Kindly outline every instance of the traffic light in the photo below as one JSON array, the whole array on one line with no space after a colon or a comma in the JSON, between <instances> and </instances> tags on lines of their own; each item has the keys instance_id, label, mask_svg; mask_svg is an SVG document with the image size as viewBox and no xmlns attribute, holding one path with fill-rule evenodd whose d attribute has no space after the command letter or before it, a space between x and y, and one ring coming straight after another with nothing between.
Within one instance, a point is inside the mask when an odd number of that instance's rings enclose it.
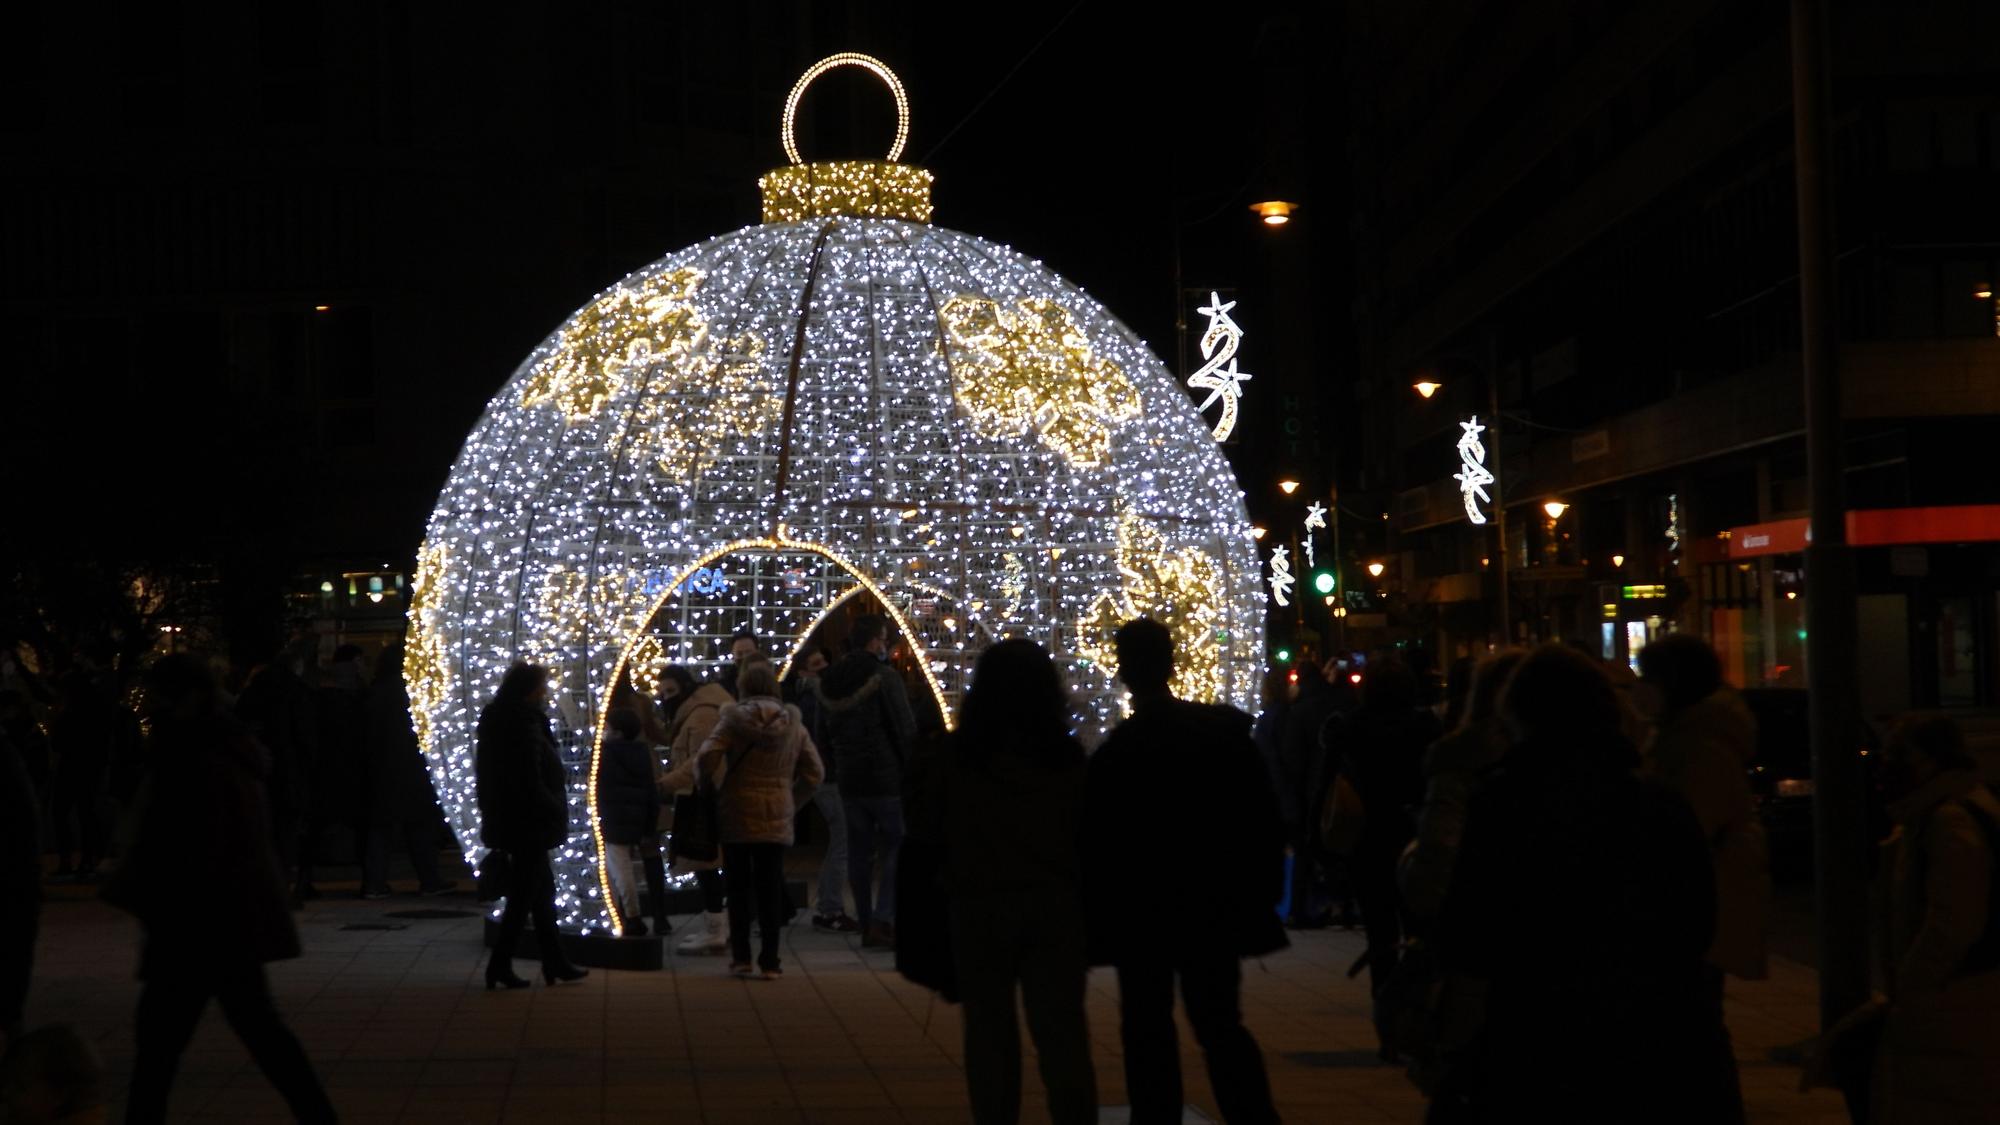
<instances>
[{"instance_id":1,"label":"traffic light","mask_svg":"<svg viewBox=\"0 0 2000 1125\"><path fill-rule=\"evenodd\" d=\"M1287 648L1280 648L1275 651L1274 656L1277 663L1282 664L1289 663L1292 658L1292 652Z\"/></svg>"},{"instance_id":2,"label":"traffic light","mask_svg":"<svg viewBox=\"0 0 2000 1125\"><path fill-rule=\"evenodd\" d=\"M1311 588L1319 595L1329 595L1335 592L1336 580L1334 573L1330 568L1318 568L1311 572L1310 579Z\"/></svg>"}]
</instances>

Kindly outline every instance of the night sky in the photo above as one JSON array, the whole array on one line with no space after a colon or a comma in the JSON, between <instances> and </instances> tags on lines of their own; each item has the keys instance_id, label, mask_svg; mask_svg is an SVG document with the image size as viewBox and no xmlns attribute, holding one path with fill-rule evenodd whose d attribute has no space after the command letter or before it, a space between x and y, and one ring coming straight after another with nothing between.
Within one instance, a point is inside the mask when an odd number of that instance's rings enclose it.
<instances>
[{"instance_id":1,"label":"night sky","mask_svg":"<svg viewBox=\"0 0 2000 1125\"><path fill-rule=\"evenodd\" d=\"M783 162L777 123L786 89L810 61L842 49L877 53L902 76L914 107L907 160L936 172L937 223L1020 248L1099 297L1174 365L1173 242L1181 219L1186 285L1239 289L1247 436L1269 435L1284 392L1337 377L1347 338L1338 199L1339 93L1326 26L1249 13L1137 22L1123 5L1080 3L942 12L929 5L856 3L701 11L633 5L448 19L433 10L121 14L93 49L84 17L51 8L24 22L10 80L6 319L23 357L5 424L36 558L261 559L261 569L373 554L407 560L464 432L522 357L575 308L626 271L757 219L756 175ZM878 158L893 130L889 99L871 77L852 69L825 76L806 97L799 141L807 159ZM317 365L359 363L367 372L351 397L299 391L269 352L242 345L241 317L279 318L324 302L335 312L307 330ZM356 359L316 335L353 306L368 306L372 328ZM1247 489L1286 468L1266 441L1234 449ZM1247 205L1270 197L1302 202L1303 215L1283 231L1259 226ZM370 440L339 437L359 417Z\"/></svg>"}]
</instances>

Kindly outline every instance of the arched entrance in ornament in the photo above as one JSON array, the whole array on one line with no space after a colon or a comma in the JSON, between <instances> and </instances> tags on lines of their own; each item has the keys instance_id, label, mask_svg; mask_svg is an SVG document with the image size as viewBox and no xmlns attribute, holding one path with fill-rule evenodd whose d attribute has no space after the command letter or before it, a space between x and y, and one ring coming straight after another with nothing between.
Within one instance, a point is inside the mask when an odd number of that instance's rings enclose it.
<instances>
[{"instance_id":1,"label":"arched entrance in ornament","mask_svg":"<svg viewBox=\"0 0 2000 1125\"><path fill-rule=\"evenodd\" d=\"M731 542L708 553L676 574L644 576L652 607L622 647L611 684L630 684L650 697L657 697L660 675L669 664L684 664L704 680L727 659L730 640L739 629L750 628L785 678L802 650L838 615L880 611L892 620L904 646L905 664L918 672L924 690L911 699L921 715L928 705L949 729L954 711L920 629L951 609L941 592L920 590L905 598L883 589L851 562L823 546L790 538L782 528L769 538ZM588 807L597 861L597 878L616 933L624 930L621 905L610 870L625 858L610 854L598 813L597 789L609 705L592 718L592 746L588 776Z\"/></svg>"}]
</instances>

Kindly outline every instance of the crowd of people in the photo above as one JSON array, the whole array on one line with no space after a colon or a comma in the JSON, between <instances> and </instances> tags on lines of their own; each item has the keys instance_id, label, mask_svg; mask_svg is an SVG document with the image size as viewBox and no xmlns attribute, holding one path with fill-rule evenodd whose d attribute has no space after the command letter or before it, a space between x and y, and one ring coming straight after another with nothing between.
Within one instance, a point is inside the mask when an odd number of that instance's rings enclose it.
<instances>
[{"instance_id":1,"label":"crowd of people","mask_svg":"<svg viewBox=\"0 0 2000 1125\"><path fill-rule=\"evenodd\" d=\"M607 713L597 801L604 838L643 869L613 871L628 934L667 928L667 861L696 878L705 910L677 948L727 954L733 976L782 979L782 929L795 913L782 873L802 811L817 808L832 833L809 904L814 927L895 951L900 971L962 1004L967 1092L978 1123L1019 1120L1024 1017L1054 1122L1096 1121L1097 1088L1083 996L1093 965L1114 971L1131 1121L1179 1122L1184 1098L1174 1011L1176 990L1225 1121L1277 1121L1263 1056L1240 1008L1241 960L1285 949L1288 928L1359 924L1381 1059L1408 1066L1436 1122L1746 1120L1724 1005L1725 978L1765 975L1769 864L1747 773L1756 753L1755 721L1704 641L1676 634L1647 646L1629 683L1572 648L1503 650L1453 668L1441 708L1425 704L1416 675L1387 653L1350 675L1330 664L1268 679L1262 714L1173 698L1171 633L1141 617L1113 638L1130 714L1086 754L1057 664L1033 641L1008 639L982 653L953 731L911 706L884 617L853 620L841 659L810 643L784 679L747 632L712 680L669 666L653 696L622 688ZM334 1119L323 1085L271 1000L264 965L300 953L294 914L332 830L355 830L368 897L385 892L388 848L408 849L422 890L438 890L436 818L393 648L370 678L344 649L311 687L282 652L248 666L233 693L201 659L171 655L148 668L137 713L81 678L63 682L47 722L21 722L22 698L3 695L9 902L32 902L45 875L39 823L58 819L56 878L91 879L144 930L129 1117L161 1120L178 1060L211 997L300 1120ZM1972 1121L2000 1102L2000 892L2000 806L1951 719L1908 720L1887 740L1880 775L1898 829L1883 845L1882 994L1822 1040L1815 1075L1845 1090L1860 1119L1884 1122ZM510 962L531 918L547 985L583 980L558 940L550 852L573 832L544 668L523 663L509 670L476 727L475 774L488 860L505 878L506 903L486 988L526 989ZM36 929L33 909L6 912L0 1001L9 1067L76 1068L89 1053L51 1029L24 1036L20 1021ZM1203 926L1157 924L1193 887L1205 898ZM708 810L708 850L669 809ZM349 746L350 773L329 767L327 746ZM105 796L116 793L124 829L110 832Z\"/></svg>"}]
</instances>

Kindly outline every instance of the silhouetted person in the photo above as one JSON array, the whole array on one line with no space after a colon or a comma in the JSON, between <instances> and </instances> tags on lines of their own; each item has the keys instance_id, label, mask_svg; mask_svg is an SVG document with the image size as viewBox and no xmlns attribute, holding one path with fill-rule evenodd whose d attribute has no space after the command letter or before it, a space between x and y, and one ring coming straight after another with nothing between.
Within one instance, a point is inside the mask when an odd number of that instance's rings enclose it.
<instances>
[{"instance_id":1,"label":"silhouetted person","mask_svg":"<svg viewBox=\"0 0 2000 1125\"><path fill-rule=\"evenodd\" d=\"M35 714L26 691L0 688L0 730L13 744L34 790L36 807L39 811L48 798L52 774L52 762L48 740Z\"/></svg>"},{"instance_id":2,"label":"silhouetted person","mask_svg":"<svg viewBox=\"0 0 2000 1125\"><path fill-rule=\"evenodd\" d=\"M832 661L825 647L812 643L798 659L795 673L786 680L793 701L800 711L801 720L820 753L826 778L813 795L813 806L821 813L828 831L828 839L817 876L812 925L817 930L849 934L859 929L859 923L847 913L845 888L848 876L848 842L845 809L838 783L838 755L825 733L825 706L821 695L822 677Z\"/></svg>"},{"instance_id":3,"label":"silhouetted person","mask_svg":"<svg viewBox=\"0 0 2000 1125\"><path fill-rule=\"evenodd\" d=\"M403 671L405 647L400 637L389 643L377 658L375 675L367 690L364 707L367 780L364 789L368 804L368 832L363 858L362 897L381 898L389 896L388 863L392 843L404 851L419 882L419 894L444 895L457 886L440 875L438 842L441 817L429 769L413 725L410 700Z\"/></svg>"},{"instance_id":4,"label":"silhouetted person","mask_svg":"<svg viewBox=\"0 0 2000 1125\"><path fill-rule=\"evenodd\" d=\"M1723 1008L1725 972L1750 981L1767 977L1767 919L1770 897L1769 859L1765 836L1748 780L1757 749L1756 722L1747 705L1723 680L1721 662L1706 640L1691 634L1671 634L1646 645L1639 655L1640 680L1631 693L1642 716L1654 725L1642 752L1642 773L1672 788L1690 803L1708 843L1717 887L1716 929L1708 955L1710 970L1705 992L1720 1017ZM1727 1120L1743 1121L1739 1078L1733 1051L1726 1040L1716 1058L1713 1078L1737 1103Z\"/></svg>"},{"instance_id":5,"label":"silhouetted person","mask_svg":"<svg viewBox=\"0 0 2000 1125\"><path fill-rule=\"evenodd\" d=\"M1471 801L1455 868L1434 932L1441 970L1487 982L1484 1026L1476 1041L1450 1059L1450 1081L1434 1096L1433 1121L1688 1123L1723 1119L1728 1106L1711 1083L1701 1081L1723 1036L1719 1015L1703 997L1704 957L1714 931L1714 879L1701 831L1684 798L1636 775L1637 754L1623 733L1623 711L1606 676L1589 658L1571 649L1546 644L1525 656L1500 697L1509 748Z\"/></svg>"},{"instance_id":6,"label":"silhouetted person","mask_svg":"<svg viewBox=\"0 0 2000 1125\"><path fill-rule=\"evenodd\" d=\"M0 847L0 901L8 905L0 914L0 1042L0 1054L19 1035L30 981L42 899L40 825L35 792L20 754L6 733L0 730Z\"/></svg>"},{"instance_id":7,"label":"silhouetted person","mask_svg":"<svg viewBox=\"0 0 2000 1125\"><path fill-rule=\"evenodd\" d=\"M1499 698L1504 685L1524 657L1524 650L1505 650L1480 661L1466 679L1465 697L1455 704L1461 721L1431 745L1424 755L1425 791L1417 814L1416 838L1400 863L1399 880L1405 910L1415 923L1434 919L1450 885L1462 841L1467 808L1486 770L1501 759L1507 744L1499 719Z\"/></svg>"},{"instance_id":8,"label":"silhouetted person","mask_svg":"<svg viewBox=\"0 0 2000 1125\"><path fill-rule=\"evenodd\" d=\"M2000 802L1990 784L1984 784L1957 724L1946 716L1929 716L1904 721L1885 748L1884 781L1892 799L1889 811L1897 827L1886 846L1888 884L1880 947L1889 1007L1874 1084L1871 1123L1893 1125L1990 1120L2000 1100L2000 905L1994 902L1996 865L2000 865Z\"/></svg>"},{"instance_id":9,"label":"silhouetted person","mask_svg":"<svg viewBox=\"0 0 2000 1125\"><path fill-rule=\"evenodd\" d=\"M824 731L838 765L837 781L843 802L848 838L848 877L865 946L893 946L894 940L896 861L904 830L902 799L903 774L917 735L917 722L900 674L888 662L889 621L882 615L869 615L858 619L849 638L850 652L826 671L821 680ZM876 892L877 853L881 855L879 896Z\"/></svg>"},{"instance_id":10,"label":"silhouetted person","mask_svg":"<svg viewBox=\"0 0 2000 1125\"><path fill-rule=\"evenodd\" d=\"M761 651L756 633L746 628L737 631L731 636L728 652L729 660L720 671L716 679L734 698L740 695L737 681L742 667L746 662L761 655Z\"/></svg>"},{"instance_id":11,"label":"silhouetted person","mask_svg":"<svg viewBox=\"0 0 2000 1125\"><path fill-rule=\"evenodd\" d=\"M299 956L300 948L268 822L268 755L244 725L220 709L216 682L203 660L187 653L164 657L144 674L153 763L131 850L104 889L106 899L137 916L143 931L139 976L143 983L135 1021L136 1048L126 1114L132 1122L161 1122L180 1059L210 998L217 1000L232 1030L299 1121L334 1121L335 1113L302 1046L278 1015L269 992L264 963Z\"/></svg>"},{"instance_id":12,"label":"silhouetted person","mask_svg":"<svg viewBox=\"0 0 2000 1125\"><path fill-rule=\"evenodd\" d=\"M1331 920L1326 874L1328 863L1319 836L1320 812L1330 779L1327 754L1319 738L1322 727L1336 715L1338 701L1321 667L1308 659L1298 662L1298 694L1286 717L1279 749L1280 782L1278 797L1292 854L1291 909L1288 924L1298 928L1322 928Z\"/></svg>"},{"instance_id":13,"label":"silhouetted person","mask_svg":"<svg viewBox=\"0 0 2000 1125\"><path fill-rule=\"evenodd\" d=\"M666 880L657 827L661 810L658 761L651 744L643 740L644 725L639 715L628 708L615 708L606 717L607 733L600 749L597 785L597 800L602 834L615 851L609 860L620 890L629 890L630 854L636 848L643 866L656 924L664 934L669 928L665 912ZM625 933L643 937L648 933L635 892L622 896L628 900Z\"/></svg>"},{"instance_id":14,"label":"silhouetted person","mask_svg":"<svg viewBox=\"0 0 2000 1125\"><path fill-rule=\"evenodd\" d=\"M58 859L57 877L73 875L84 880L93 878L104 853L105 828L102 807L113 750L120 733L115 703L87 671L79 668L64 675L58 683L58 702L49 724L49 740L54 759L51 813Z\"/></svg>"},{"instance_id":15,"label":"silhouetted person","mask_svg":"<svg viewBox=\"0 0 2000 1125\"><path fill-rule=\"evenodd\" d=\"M1415 834L1414 811L1424 797L1424 752L1441 734L1435 714L1420 706L1419 680L1409 668L1393 658L1373 661L1363 670L1359 707L1350 718L1329 724L1321 733L1329 755L1360 797L1363 825L1349 865L1365 928L1369 971L1373 989L1379 990L1395 968L1403 932L1401 896L1396 877L1397 863Z\"/></svg>"},{"instance_id":16,"label":"silhouetted person","mask_svg":"<svg viewBox=\"0 0 2000 1125\"><path fill-rule=\"evenodd\" d=\"M1030 640L1000 641L981 656L956 729L912 811L945 840L951 939L963 1016L966 1075L974 1121L981 1125L1011 1125L1019 1119L1021 1088L1020 1008L1033 1037L1051 1120L1058 1125L1096 1121L1096 1091L1084 1004L1087 963L1082 896L1081 836L1086 768L1083 748L1069 735L1070 707L1061 676L1045 651Z\"/></svg>"},{"instance_id":17,"label":"silhouetted person","mask_svg":"<svg viewBox=\"0 0 2000 1125\"><path fill-rule=\"evenodd\" d=\"M318 734L311 692L290 662L299 654L267 650L255 658L236 703L235 714L249 725L272 758L272 774L269 787L274 839L289 883L296 886L304 834L310 819L313 765Z\"/></svg>"},{"instance_id":18,"label":"silhouetted person","mask_svg":"<svg viewBox=\"0 0 2000 1125\"><path fill-rule=\"evenodd\" d=\"M1167 627L1144 618L1124 624L1115 635L1117 674L1132 694L1133 715L1114 729L1088 763L1085 815L1086 902L1092 963L1115 965L1119 980L1126 1083L1134 1125L1180 1122L1184 1099L1173 1013L1175 980L1179 980L1185 1014L1203 1051L1217 1105L1230 1125L1277 1121L1260 1049L1240 1019L1240 957L1272 953L1288 944L1275 910L1283 892L1283 834L1276 801L1250 736L1250 718L1234 708L1175 700L1169 689L1174 657ZM1189 887L1200 887L1208 898L1202 925L1161 926L1161 906L1184 901Z\"/></svg>"},{"instance_id":19,"label":"silhouetted person","mask_svg":"<svg viewBox=\"0 0 2000 1125\"><path fill-rule=\"evenodd\" d=\"M677 691L670 735L670 768L659 782L662 795L669 798L694 791L698 778L696 771L698 752L734 697L719 683L712 681L693 686L690 672L676 664L663 673L663 688L672 683ZM719 851L714 859L698 860L676 854L675 869L692 873L703 898L703 925L691 928L676 945L676 952L687 954L719 954L730 947L730 928L725 885Z\"/></svg>"},{"instance_id":20,"label":"silhouetted person","mask_svg":"<svg viewBox=\"0 0 2000 1125\"><path fill-rule=\"evenodd\" d=\"M351 840L354 859L359 862L365 854L367 790L366 701L367 678L360 647L350 644L337 647L332 663L321 672L312 699L316 727L308 817L302 843L296 892L299 898L315 898L319 893L313 882L315 866L327 858L327 835L336 827Z\"/></svg>"},{"instance_id":21,"label":"silhouetted person","mask_svg":"<svg viewBox=\"0 0 2000 1125\"><path fill-rule=\"evenodd\" d=\"M42 1027L9 1043L0 1064L0 1120L13 1125L94 1125L104 1120L103 1063L91 1045L69 1024L55 1024Z\"/></svg>"},{"instance_id":22,"label":"silhouetted person","mask_svg":"<svg viewBox=\"0 0 2000 1125\"><path fill-rule=\"evenodd\" d=\"M748 976L759 970L766 980L781 976L780 941L787 916L783 869L784 851L794 840L794 817L825 774L817 752L800 722L797 709L781 702L775 671L767 660L753 657L742 663L738 678L739 700L725 709L698 754L697 772L717 790L718 832L726 878L733 974ZM755 914L760 942L754 971L751 963L749 922Z\"/></svg>"},{"instance_id":23,"label":"silhouetted person","mask_svg":"<svg viewBox=\"0 0 2000 1125\"><path fill-rule=\"evenodd\" d=\"M528 916L533 916L544 978L548 984L583 979L588 971L571 965L561 949L554 902L555 884L548 851L565 843L569 834L567 782L548 721L548 671L539 665L518 662L508 669L492 701L480 715L476 732L475 779L483 845L508 854L509 879L503 916L486 975L487 987L523 988L530 982L513 975L510 962Z\"/></svg>"}]
</instances>

